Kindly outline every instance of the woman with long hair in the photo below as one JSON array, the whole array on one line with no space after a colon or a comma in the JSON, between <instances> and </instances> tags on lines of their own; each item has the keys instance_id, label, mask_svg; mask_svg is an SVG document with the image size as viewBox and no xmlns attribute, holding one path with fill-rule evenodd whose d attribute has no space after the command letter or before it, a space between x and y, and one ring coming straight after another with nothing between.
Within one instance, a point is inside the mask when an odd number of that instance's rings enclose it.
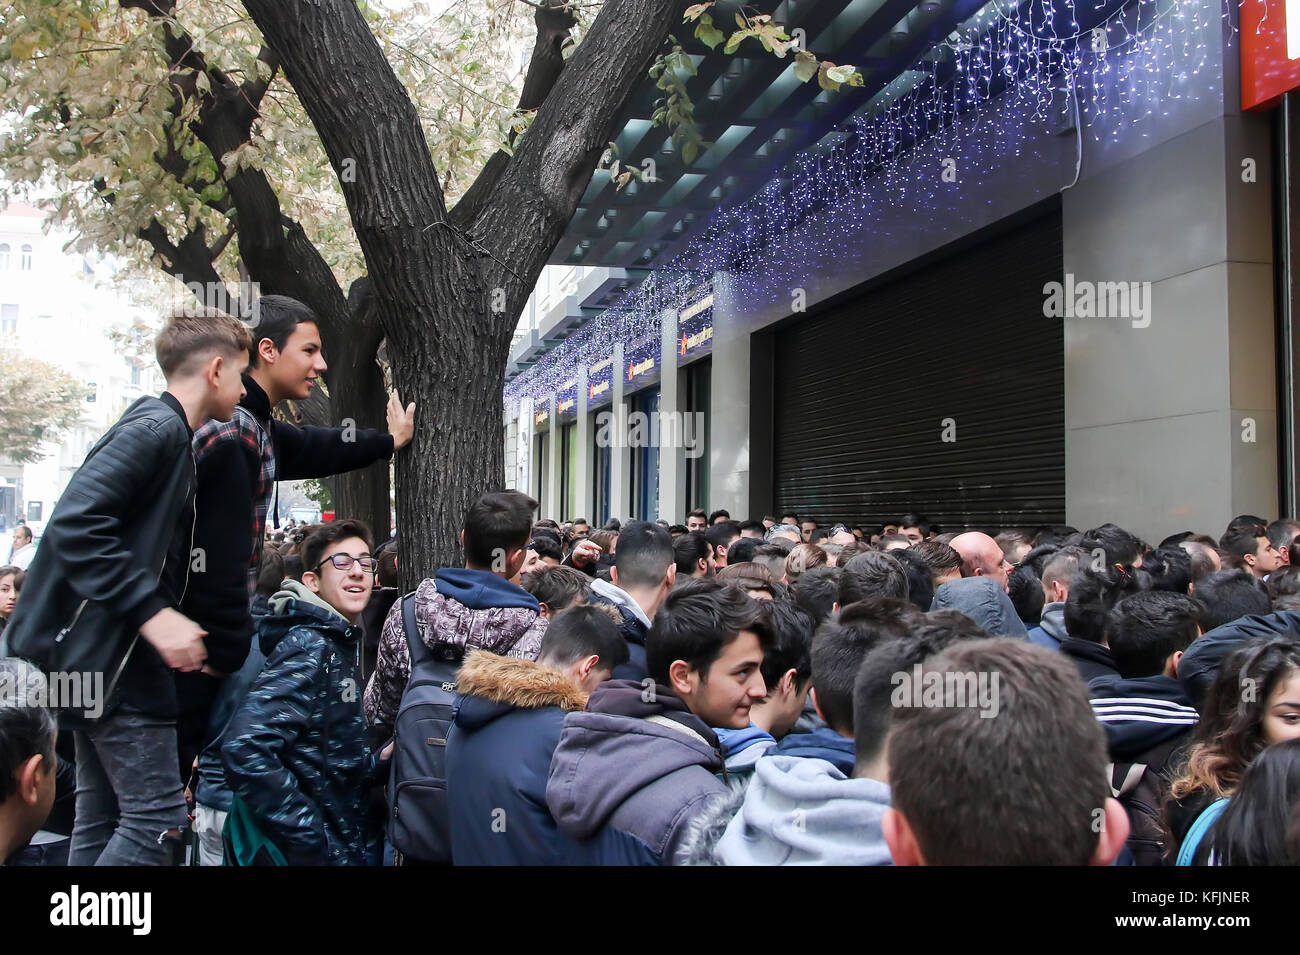
<instances>
[{"instance_id":1,"label":"woman with long hair","mask_svg":"<svg viewBox=\"0 0 1300 955\"><path fill-rule=\"evenodd\" d=\"M1300 740L1289 740L1266 747L1256 758L1244 775L1238 788L1198 849L1197 856L1214 865L1298 865L1300 860L1288 845L1288 832L1300 802Z\"/></svg>"},{"instance_id":2,"label":"woman with long hair","mask_svg":"<svg viewBox=\"0 0 1300 955\"><path fill-rule=\"evenodd\" d=\"M1165 808L1165 821L1170 837L1166 844L1170 853L1175 855L1196 820L1213 802L1233 794L1253 761L1268 746L1291 739L1300 739L1300 640L1292 636L1248 641L1225 658L1203 706L1194 741L1181 772L1173 781Z\"/></svg>"}]
</instances>

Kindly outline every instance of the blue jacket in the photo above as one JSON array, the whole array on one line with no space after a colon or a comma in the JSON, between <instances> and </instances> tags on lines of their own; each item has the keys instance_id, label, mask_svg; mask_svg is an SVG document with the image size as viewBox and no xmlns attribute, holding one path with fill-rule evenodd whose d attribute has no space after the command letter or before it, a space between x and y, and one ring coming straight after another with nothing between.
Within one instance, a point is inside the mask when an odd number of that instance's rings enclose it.
<instances>
[{"instance_id":1,"label":"blue jacket","mask_svg":"<svg viewBox=\"0 0 1300 955\"><path fill-rule=\"evenodd\" d=\"M1004 588L991 578L983 576L956 579L943 584L937 590L929 610L955 609L961 612L992 636L1027 638L1028 634L1023 622L1019 618L1011 601Z\"/></svg>"},{"instance_id":2,"label":"blue jacket","mask_svg":"<svg viewBox=\"0 0 1300 955\"><path fill-rule=\"evenodd\" d=\"M641 617L644 613L628 594L613 584L598 579L592 582L590 602L607 604L616 607L622 618L618 631L626 642L629 650L629 660L616 667L612 674L614 679L641 682L648 678L645 643L649 628Z\"/></svg>"},{"instance_id":3,"label":"blue jacket","mask_svg":"<svg viewBox=\"0 0 1300 955\"><path fill-rule=\"evenodd\" d=\"M728 788L715 774L723 772L723 762L716 736L670 689L658 683L649 688L629 680L612 680L601 685L591 694L586 711L568 714L551 764L546 794L548 806L561 831L578 840L606 839L620 847L621 859L596 851L592 862L625 864L626 853L643 852L645 863L680 864L680 849L690 823L710 798L725 794Z\"/></svg>"},{"instance_id":4,"label":"blue jacket","mask_svg":"<svg viewBox=\"0 0 1300 955\"><path fill-rule=\"evenodd\" d=\"M1027 631L1030 642L1053 651L1059 651L1062 642L1067 636L1064 620L1064 602L1050 602L1045 605L1042 612L1040 623Z\"/></svg>"},{"instance_id":5,"label":"blue jacket","mask_svg":"<svg viewBox=\"0 0 1300 955\"><path fill-rule=\"evenodd\" d=\"M360 632L297 581L285 581L285 588L271 600L276 613L262 621L259 640L267 662L227 728L222 754L229 788L251 810L263 832L284 854L290 865L374 865L379 859L379 834L367 821L369 789L379 781L376 761L368 749L355 661Z\"/></svg>"},{"instance_id":6,"label":"blue jacket","mask_svg":"<svg viewBox=\"0 0 1300 955\"><path fill-rule=\"evenodd\" d=\"M1216 628L1202 635L1192 642L1184 653L1178 665L1178 678L1194 705L1201 707L1217 675L1223 659L1244 643L1253 638L1271 639L1300 633L1300 611L1279 611L1268 614L1245 616Z\"/></svg>"},{"instance_id":7,"label":"blue jacket","mask_svg":"<svg viewBox=\"0 0 1300 955\"><path fill-rule=\"evenodd\" d=\"M777 743L776 739L770 734L751 723L748 727L738 730L714 728L722 747L726 770L729 775L747 775L753 772L756 761Z\"/></svg>"},{"instance_id":8,"label":"blue jacket","mask_svg":"<svg viewBox=\"0 0 1300 955\"><path fill-rule=\"evenodd\" d=\"M856 760L855 744L853 740L839 734L828 726L821 726L808 733L789 734L764 753L764 757L787 756L822 759L830 763L846 777L851 777Z\"/></svg>"},{"instance_id":9,"label":"blue jacket","mask_svg":"<svg viewBox=\"0 0 1300 955\"><path fill-rule=\"evenodd\" d=\"M567 713L583 710L587 695L565 674L534 662L475 651L467 656L457 678L461 693L456 718L447 742L447 778L453 862L457 865L556 865L567 861L574 842L560 833L545 802L549 768Z\"/></svg>"}]
</instances>

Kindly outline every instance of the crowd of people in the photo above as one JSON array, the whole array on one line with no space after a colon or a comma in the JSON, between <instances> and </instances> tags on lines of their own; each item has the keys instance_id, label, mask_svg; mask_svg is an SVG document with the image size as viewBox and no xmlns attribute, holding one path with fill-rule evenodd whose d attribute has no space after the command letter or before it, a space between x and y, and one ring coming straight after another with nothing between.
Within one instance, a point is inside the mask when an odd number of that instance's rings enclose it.
<instances>
[{"instance_id":1,"label":"crowd of people","mask_svg":"<svg viewBox=\"0 0 1300 955\"><path fill-rule=\"evenodd\" d=\"M391 457L410 443L417 409L391 398L387 433L295 427L271 415L280 400L306 397L325 365L313 314L291 298L264 297L256 330L219 312L173 317L156 345L168 390L137 401L88 454L37 542L14 535L26 562L0 568L0 858L9 864L202 865L769 865L802 864L1258 865L1300 864L1300 521L1239 515L1217 538L1184 530L1153 546L1117 525L945 530L912 513L882 527L820 522L792 511L745 520L694 509L683 521L539 521L536 500L512 489L484 493L464 514L462 566L440 568L403 597L398 582L401 530L381 540L351 517L279 532L268 529L276 480L333 475ZM75 707L66 697L71 685L91 687Z\"/></svg>"}]
</instances>

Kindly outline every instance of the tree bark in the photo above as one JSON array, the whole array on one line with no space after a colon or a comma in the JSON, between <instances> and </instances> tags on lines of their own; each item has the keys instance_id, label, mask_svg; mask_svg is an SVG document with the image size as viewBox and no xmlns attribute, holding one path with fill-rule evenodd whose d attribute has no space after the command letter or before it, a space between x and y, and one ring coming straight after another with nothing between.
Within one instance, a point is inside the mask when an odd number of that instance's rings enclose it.
<instances>
[{"instance_id":1,"label":"tree bark","mask_svg":"<svg viewBox=\"0 0 1300 955\"><path fill-rule=\"evenodd\" d=\"M337 173L347 166L355 175L340 180L367 266L397 388L418 406L413 449L397 458L398 520L403 586L412 587L440 566L461 564L459 533L467 507L483 492L503 484L502 385L512 331L544 264L566 227L626 104L685 7L683 0L607 0L574 56L542 80L550 89L511 160L474 191L474 213L449 224L444 196L415 110L353 0L245 0L245 6L284 65ZM538 10L539 26L555 33L554 9Z\"/></svg>"}]
</instances>

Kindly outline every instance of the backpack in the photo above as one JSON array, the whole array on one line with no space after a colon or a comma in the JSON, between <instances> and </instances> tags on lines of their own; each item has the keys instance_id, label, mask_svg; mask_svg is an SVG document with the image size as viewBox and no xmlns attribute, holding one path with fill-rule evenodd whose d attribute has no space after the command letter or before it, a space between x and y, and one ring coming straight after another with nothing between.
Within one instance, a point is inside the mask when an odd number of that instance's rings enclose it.
<instances>
[{"instance_id":1,"label":"backpack","mask_svg":"<svg viewBox=\"0 0 1300 955\"><path fill-rule=\"evenodd\" d=\"M446 740L458 709L456 677L460 659L438 659L420 639L415 617L414 592L402 598L402 617L410 660L410 675L400 703L394 726L394 741L388 790L389 808L388 833L391 844L405 862L420 865L443 865L451 863L450 819L446 783Z\"/></svg>"},{"instance_id":2,"label":"backpack","mask_svg":"<svg viewBox=\"0 0 1300 955\"><path fill-rule=\"evenodd\" d=\"M1130 833L1126 844L1133 855L1136 866L1158 866L1163 864L1166 838L1161 807L1169 790L1168 766L1175 752L1185 741L1185 735L1181 735L1143 754L1140 762L1108 764L1110 791L1124 808L1130 821Z\"/></svg>"}]
</instances>

